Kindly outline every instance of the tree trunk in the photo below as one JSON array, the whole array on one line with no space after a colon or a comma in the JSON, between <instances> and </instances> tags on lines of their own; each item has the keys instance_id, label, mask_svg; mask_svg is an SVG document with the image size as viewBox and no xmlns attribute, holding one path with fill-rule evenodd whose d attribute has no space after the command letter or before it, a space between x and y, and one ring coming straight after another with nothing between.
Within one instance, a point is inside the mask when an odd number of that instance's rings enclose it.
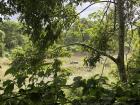
<instances>
[{"instance_id":1,"label":"tree trunk","mask_svg":"<svg viewBox=\"0 0 140 105\"><path fill-rule=\"evenodd\" d=\"M125 32L125 18L124 9L124 5L125 1L124 3L125 0L117 0L117 5L118 19L119 31L118 35L119 47L119 51L117 59L117 65L120 78L121 81L123 82L127 82L127 76L125 68L124 57L124 46Z\"/></svg>"}]
</instances>

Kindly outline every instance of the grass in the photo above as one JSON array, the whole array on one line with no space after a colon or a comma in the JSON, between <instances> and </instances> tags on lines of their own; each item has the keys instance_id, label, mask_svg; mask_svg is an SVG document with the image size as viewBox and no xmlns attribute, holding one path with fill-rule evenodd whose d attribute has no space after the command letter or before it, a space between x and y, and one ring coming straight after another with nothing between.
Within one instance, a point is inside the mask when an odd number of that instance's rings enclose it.
<instances>
[{"instance_id":1,"label":"grass","mask_svg":"<svg viewBox=\"0 0 140 105\"><path fill-rule=\"evenodd\" d=\"M99 75L103 74L103 76L105 76L109 77L109 82L113 82L116 81L112 74L111 73L112 71L115 72L115 64L108 59L107 60L105 64L103 66L103 64L105 60L104 58L102 61L102 63L97 63L96 67L92 68L88 67L84 65L84 61L85 55L81 55L79 54L77 55L73 55L70 57L66 57L60 58L62 62L63 63L62 68L70 69L70 70L72 74L69 78L68 81L68 83L72 83L74 77L78 76L82 76L85 79L87 79L94 76L94 75L99 74ZM4 76L5 72L10 66L11 61L7 58L0 58L0 67L1 65L0 72L1 70L0 76L0 80L2 80L2 81L13 77L9 76ZM70 63L72 62L78 62L76 63Z\"/></svg>"},{"instance_id":2,"label":"grass","mask_svg":"<svg viewBox=\"0 0 140 105\"><path fill-rule=\"evenodd\" d=\"M96 67L92 68L85 66L83 61L85 56L81 55L73 55L70 57L64 57L59 59L62 61L62 68L69 69L71 73L71 74L68 79L67 84L69 84L73 83L73 78L79 76L80 76L84 79L88 79L92 77L97 74L102 75L100 74L104 74L101 76L107 76L109 80L108 79L108 83L115 82L116 80L112 74L111 73L111 72L115 72L115 68L116 68L113 62L111 62L108 58L105 64L104 65L100 63L97 63ZM1 70L0 75L0 80L3 81L10 79L14 78L13 77L9 75L8 76L4 76L6 70L10 67L11 61L7 58L0 58L0 67L1 65L0 72ZM68 95L70 91L66 89L65 92ZM14 87L14 91L18 91L18 88L16 87ZM74 62L72 61L77 62L79 62L75 64L71 64L71 62ZM102 63L104 63L104 59L103 58ZM52 61L54 60L50 60L48 61ZM0 86L2 85L1 83ZM0 92L1 94L1 90Z\"/></svg>"},{"instance_id":3,"label":"grass","mask_svg":"<svg viewBox=\"0 0 140 105\"><path fill-rule=\"evenodd\" d=\"M61 67L65 68L70 69L72 73L73 74L69 77L69 81L67 81L71 83L72 82L74 77L78 76L82 76L84 79L88 79L88 78L92 77L97 74L101 75L102 73L102 76L107 76L109 78L109 82L114 82L117 80L114 77L113 73L116 72L116 65L111 60L107 59L105 63L105 58L104 60L103 58L101 62L103 63L97 63L96 67L92 68L88 67L84 65L84 60L85 56L81 55L74 55L70 57L61 58L62 62L63 62L63 66ZM72 64L70 63L74 61L75 62L79 62L76 64Z\"/></svg>"},{"instance_id":4,"label":"grass","mask_svg":"<svg viewBox=\"0 0 140 105\"><path fill-rule=\"evenodd\" d=\"M3 57L5 58L0 58L0 80L3 81L9 78L11 77L9 76L5 76L5 72L10 66L11 61L7 58Z\"/></svg>"}]
</instances>

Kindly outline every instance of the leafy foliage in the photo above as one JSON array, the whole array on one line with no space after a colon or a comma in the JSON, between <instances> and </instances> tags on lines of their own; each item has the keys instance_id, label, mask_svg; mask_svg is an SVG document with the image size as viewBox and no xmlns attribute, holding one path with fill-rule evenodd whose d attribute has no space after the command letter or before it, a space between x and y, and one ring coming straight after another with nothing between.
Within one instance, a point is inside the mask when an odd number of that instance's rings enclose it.
<instances>
[{"instance_id":1,"label":"leafy foliage","mask_svg":"<svg viewBox=\"0 0 140 105\"><path fill-rule=\"evenodd\" d=\"M61 60L60 62L57 58L52 62L48 62L44 60L44 56L46 56L40 53L42 52L38 52L34 49L31 49L31 48L18 54L16 58L12 64L12 67L8 70L7 71L5 75L11 74L14 78L10 80L3 81L4 95L1 99L1 102L4 104L8 103L7 102L11 104L14 103L14 105L18 105L21 103L26 103L30 105L35 104L39 105L43 103L45 105L50 105L59 104L63 105L67 100L65 97L64 91L62 89L66 84L67 79L66 79L69 74L69 72L67 72L64 70L60 68L61 64ZM14 91L16 87L16 95ZM18 62L18 67L17 65ZM9 98L12 97L14 98Z\"/></svg>"},{"instance_id":2,"label":"leafy foliage","mask_svg":"<svg viewBox=\"0 0 140 105\"><path fill-rule=\"evenodd\" d=\"M118 47L115 43L119 42L118 41L116 36L119 31L119 22L117 22L114 27L112 16L113 17L117 15L113 14L111 9L106 16L106 21L100 16L104 14L101 12L94 13L90 15L88 20L84 19L80 19L76 21L70 31L66 32L74 21L77 16L74 4L78 5L83 2L88 2L84 0L69 0L71 1L63 0L8 0L6 1L2 0L0 3L0 13L4 15L16 13L20 13L20 20L23 24L24 30L29 36L32 42L24 43L21 36L21 25L16 24L11 22L7 23L5 22L0 24L0 29L5 32L6 38L5 39L6 47L9 49L13 48L17 45L25 44L25 46L19 47L13 51L13 61L10 68L6 71L5 75L10 75L13 77L4 81L0 89L2 93L0 96L0 104L5 105L69 105L67 104L74 105L89 105L93 104L98 105L125 105L129 104L136 105L140 104L140 96L139 92L140 88L139 73L139 68L137 71L137 67L139 67L139 52L136 52L135 56L130 61L130 67L134 68L128 68L130 73L129 77L129 81L126 83L119 82L117 83L108 84L107 78L99 75L96 75L89 79L82 79L82 77L75 77L72 84L67 84L67 81L70 74L67 70L62 68L62 62L57 58L68 55L67 49L63 48L57 42L60 36L64 34L73 36L67 36L63 39L64 43L83 42L87 44L87 46L84 44L78 44L84 46L83 50L87 50L90 55L85 61L89 66L95 66L96 62L100 61L102 55L107 56L117 62L117 64L121 65L120 61L108 55L106 55L112 51L116 51ZM3 40L3 32L0 32L1 38L1 43ZM89 2L99 2L99 0L89 0ZM66 91L70 91L70 94L67 94ZM85 48L88 46L90 49ZM139 45L139 42L136 43Z\"/></svg>"},{"instance_id":3,"label":"leafy foliage","mask_svg":"<svg viewBox=\"0 0 140 105\"><path fill-rule=\"evenodd\" d=\"M5 21L1 23L0 24L0 28L5 34L4 41L3 42L5 45L5 50L9 50L13 49L18 46L23 46L21 45L25 44L25 37L27 37L23 35L23 31L24 31L21 24L17 22L11 21Z\"/></svg>"}]
</instances>

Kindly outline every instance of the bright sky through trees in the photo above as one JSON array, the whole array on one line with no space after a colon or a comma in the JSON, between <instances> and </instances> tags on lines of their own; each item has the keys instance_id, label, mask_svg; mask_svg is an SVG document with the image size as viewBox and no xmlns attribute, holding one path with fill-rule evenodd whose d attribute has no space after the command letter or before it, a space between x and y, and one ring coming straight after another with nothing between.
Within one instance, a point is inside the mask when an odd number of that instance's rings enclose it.
<instances>
[{"instance_id":1,"label":"bright sky through trees","mask_svg":"<svg viewBox=\"0 0 140 105\"><path fill-rule=\"evenodd\" d=\"M79 17L83 18L87 18L89 14L90 14L100 9L103 9L105 5L105 3L103 3L97 4L99 3L95 4L91 6L79 15L81 16ZM77 9L77 11L78 13L91 4L89 3L83 3L83 4L78 6Z\"/></svg>"},{"instance_id":2,"label":"bright sky through trees","mask_svg":"<svg viewBox=\"0 0 140 105\"><path fill-rule=\"evenodd\" d=\"M105 5L105 3L100 4L102 3L98 4L95 4L91 6L79 15L81 16L79 17L83 18L87 18L90 13L91 15L91 13L96 11L100 9L103 9ZM84 3L81 5L77 6L76 10L77 10L78 13L91 4L89 3ZM13 20L17 20L18 15L15 15L10 18Z\"/></svg>"}]
</instances>

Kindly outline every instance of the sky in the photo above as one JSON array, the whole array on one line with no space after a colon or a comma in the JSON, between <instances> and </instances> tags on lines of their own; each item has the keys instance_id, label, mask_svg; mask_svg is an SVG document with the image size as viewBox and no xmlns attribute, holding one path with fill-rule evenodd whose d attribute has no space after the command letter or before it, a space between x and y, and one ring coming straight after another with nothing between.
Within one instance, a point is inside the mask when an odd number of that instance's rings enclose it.
<instances>
[{"instance_id":1,"label":"sky","mask_svg":"<svg viewBox=\"0 0 140 105\"><path fill-rule=\"evenodd\" d=\"M83 18L87 18L89 14L90 14L97 11L98 10L103 9L105 7L105 3L98 3L96 4L95 4L91 6L79 15L81 16L79 17ZM82 5L77 7L76 10L78 13L88 6L89 5L91 4L89 3L83 3Z\"/></svg>"},{"instance_id":2,"label":"sky","mask_svg":"<svg viewBox=\"0 0 140 105\"><path fill-rule=\"evenodd\" d=\"M100 9L103 9L105 5L104 3L100 4L102 3L98 3L96 4L95 4L91 6L83 12L80 14L80 18L87 18L89 14L90 14ZM85 8L91 4L89 3L84 3L81 5L77 6L76 10L78 14L80 12ZM18 15L15 15L10 18L13 20L17 20Z\"/></svg>"}]
</instances>

